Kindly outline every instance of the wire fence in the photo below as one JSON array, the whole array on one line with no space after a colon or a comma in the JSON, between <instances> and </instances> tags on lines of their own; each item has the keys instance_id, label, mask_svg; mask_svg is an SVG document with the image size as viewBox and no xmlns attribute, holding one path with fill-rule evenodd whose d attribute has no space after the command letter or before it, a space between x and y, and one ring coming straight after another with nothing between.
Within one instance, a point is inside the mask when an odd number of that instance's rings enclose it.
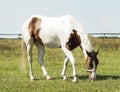
<instances>
[{"instance_id":1,"label":"wire fence","mask_svg":"<svg viewBox=\"0 0 120 92\"><path fill-rule=\"evenodd\" d=\"M102 38L120 38L120 33L89 33L87 34L91 35L95 37Z\"/></svg>"},{"instance_id":2,"label":"wire fence","mask_svg":"<svg viewBox=\"0 0 120 92\"><path fill-rule=\"evenodd\" d=\"M120 33L87 33L90 35L94 37L103 38L120 38ZM0 39L21 39L22 38L22 34L0 34Z\"/></svg>"},{"instance_id":3,"label":"wire fence","mask_svg":"<svg viewBox=\"0 0 120 92\"><path fill-rule=\"evenodd\" d=\"M22 38L22 34L0 34L0 39L21 39Z\"/></svg>"}]
</instances>

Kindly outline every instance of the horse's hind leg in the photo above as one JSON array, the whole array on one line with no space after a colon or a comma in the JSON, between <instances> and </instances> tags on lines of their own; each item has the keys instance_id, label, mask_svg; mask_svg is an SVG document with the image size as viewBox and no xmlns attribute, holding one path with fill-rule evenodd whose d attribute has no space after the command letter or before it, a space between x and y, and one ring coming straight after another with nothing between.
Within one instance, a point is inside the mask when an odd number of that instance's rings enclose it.
<instances>
[{"instance_id":1,"label":"horse's hind leg","mask_svg":"<svg viewBox=\"0 0 120 92\"><path fill-rule=\"evenodd\" d=\"M51 79L47 72L45 67L44 64L44 58L43 60L45 49L43 45L44 44L41 44L37 42L36 41L36 45L38 49L38 60L44 75L44 77L45 75L47 80Z\"/></svg>"},{"instance_id":2,"label":"horse's hind leg","mask_svg":"<svg viewBox=\"0 0 120 92\"><path fill-rule=\"evenodd\" d=\"M65 58L63 68L61 76L62 75L63 76L63 80L67 80L66 74L66 70L68 63L69 60L66 56Z\"/></svg>"},{"instance_id":3,"label":"horse's hind leg","mask_svg":"<svg viewBox=\"0 0 120 92\"><path fill-rule=\"evenodd\" d=\"M31 42L30 40L27 46L28 61L30 70L30 79L33 80L34 80L32 69L32 54L33 42L31 38Z\"/></svg>"},{"instance_id":4,"label":"horse's hind leg","mask_svg":"<svg viewBox=\"0 0 120 92\"><path fill-rule=\"evenodd\" d=\"M77 81L76 71L75 64L75 60L73 56L71 51L70 51L64 46L63 45L62 50L63 50L65 54L71 62L73 70L73 78L74 76L73 82L77 82L78 80Z\"/></svg>"}]
</instances>

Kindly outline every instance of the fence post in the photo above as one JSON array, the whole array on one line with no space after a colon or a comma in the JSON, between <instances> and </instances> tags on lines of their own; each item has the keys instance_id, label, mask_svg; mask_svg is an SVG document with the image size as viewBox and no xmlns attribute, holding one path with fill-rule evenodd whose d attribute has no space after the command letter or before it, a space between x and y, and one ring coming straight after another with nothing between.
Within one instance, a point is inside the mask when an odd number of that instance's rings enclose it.
<instances>
[{"instance_id":1,"label":"fence post","mask_svg":"<svg viewBox=\"0 0 120 92\"><path fill-rule=\"evenodd\" d=\"M19 38L17 39L21 39L21 34L18 34Z\"/></svg>"},{"instance_id":2,"label":"fence post","mask_svg":"<svg viewBox=\"0 0 120 92\"><path fill-rule=\"evenodd\" d=\"M103 33L104 37L105 40L105 37L106 33Z\"/></svg>"}]
</instances>

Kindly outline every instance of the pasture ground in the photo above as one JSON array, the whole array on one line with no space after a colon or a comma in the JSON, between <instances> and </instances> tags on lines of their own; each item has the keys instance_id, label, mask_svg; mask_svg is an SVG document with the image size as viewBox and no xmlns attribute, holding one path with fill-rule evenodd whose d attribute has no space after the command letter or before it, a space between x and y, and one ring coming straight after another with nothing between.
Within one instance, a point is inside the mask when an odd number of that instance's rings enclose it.
<instances>
[{"instance_id":1,"label":"pasture ground","mask_svg":"<svg viewBox=\"0 0 120 92\"><path fill-rule=\"evenodd\" d=\"M85 67L84 66L84 57L82 52L79 48L78 46L73 53L75 57L76 61L76 67L79 81L77 82L79 83L72 83L72 68L70 62L69 63L67 70L67 75L69 79L68 81L63 81L62 78L61 73L63 65L64 55L64 53L60 50L62 49L52 49L46 48L46 51L44 59L45 59L45 65L48 72L53 79L51 80L45 80L40 67L37 61L37 51L35 46L34 45L33 58L33 67L34 75L36 79L35 81L30 81L29 78L29 70L27 60L26 63L26 73L21 73L20 70L21 50L21 40L0 40L0 92L120 92L120 39L99 39L91 38L91 39L94 44L95 49L96 51L98 47L100 50L98 57L100 62L97 71L97 80L93 82L91 82L88 78Z\"/></svg>"}]
</instances>

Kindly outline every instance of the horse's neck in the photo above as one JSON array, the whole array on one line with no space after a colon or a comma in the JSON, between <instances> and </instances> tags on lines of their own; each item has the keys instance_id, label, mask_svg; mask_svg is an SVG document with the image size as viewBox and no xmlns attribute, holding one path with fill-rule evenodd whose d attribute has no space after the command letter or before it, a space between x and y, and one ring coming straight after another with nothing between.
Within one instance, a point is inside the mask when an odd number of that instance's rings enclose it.
<instances>
[{"instance_id":1,"label":"horse's neck","mask_svg":"<svg viewBox=\"0 0 120 92\"><path fill-rule=\"evenodd\" d=\"M81 44L85 58L86 60L87 57L86 50L89 52L93 50L93 48L92 44L89 39L87 34L85 33L84 33L81 38Z\"/></svg>"}]
</instances>

